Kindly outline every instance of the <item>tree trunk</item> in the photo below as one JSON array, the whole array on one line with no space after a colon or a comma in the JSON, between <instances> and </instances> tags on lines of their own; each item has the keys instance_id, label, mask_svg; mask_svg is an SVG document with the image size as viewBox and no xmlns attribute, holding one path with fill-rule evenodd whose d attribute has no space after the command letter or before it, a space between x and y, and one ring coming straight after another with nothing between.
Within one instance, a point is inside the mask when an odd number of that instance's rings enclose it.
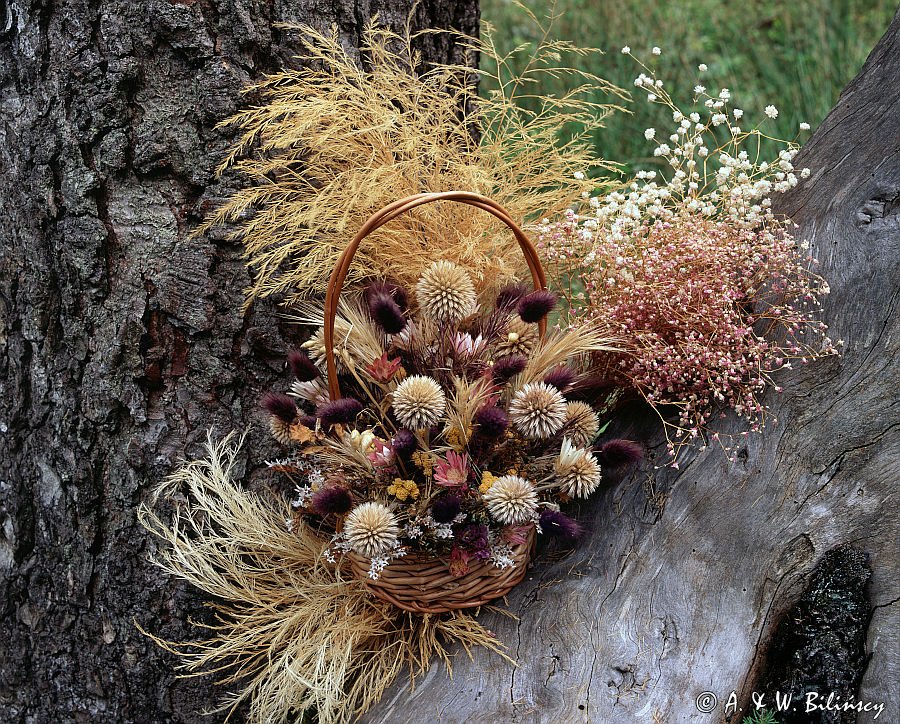
<instances>
[{"instance_id":1,"label":"tree trunk","mask_svg":"<svg viewBox=\"0 0 900 724\"><path fill-rule=\"evenodd\" d=\"M835 339L846 340L843 358L821 361L782 379L787 392L769 399L779 423L746 438L735 464L715 449L693 455L678 471L645 469L600 494L582 514L591 531L581 548L562 561L541 560L509 599L518 621L486 611L480 619L511 647L518 669L484 651L456 658L452 680L438 667L412 689L402 681L364 721L397 723L431 721L479 723L512 722L739 722L741 713L724 710L732 690L747 715L777 623L798 598L818 561L833 547L850 542L867 554L873 573L866 591L873 609L868 628L869 661L858 697L886 707L878 721L900 721L898 635L898 516L895 493L900 454L898 402L900 343L900 100L900 14L795 163L813 171L779 206L798 222L797 238L808 240L832 289L824 313ZM696 701L703 692L712 692L719 701L710 713L700 713ZM739 421L727 420L732 433L742 430ZM658 432L650 450L663 451ZM859 715L859 722L872 722L873 711Z\"/></svg>"},{"instance_id":2,"label":"tree trunk","mask_svg":"<svg viewBox=\"0 0 900 724\"><path fill-rule=\"evenodd\" d=\"M257 421L257 398L280 377L287 335L270 305L241 314L242 290L249 282L239 249L222 235L189 240L188 232L229 187L212 176L229 139L213 126L241 105L240 89L263 74L291 64L298 38L273 27L276 22L306 22L324 29L336 23L348 47L358 47L362 25L374 14L397 30L405 24L412 0L264 3L251 0L0 1L0 201L3 211L0 253L0 601L0 722L129 722L210 721L199 713L218 696L207 680L175 680L173 659L136 631L135 621L171 640L192 638L187 615L204 616L203 603L194 592L164 576L147 561L153 545L134 517L137 506L180 457L198 454L210 425L218 435ZM450 27L477 33L478 0L456 0L419 5L413 27ZM432 38L421 45L426 59L448 60L449 44ZM252 441L257 467L273 448L258 424Z\"/></svg>"}]
</instances>

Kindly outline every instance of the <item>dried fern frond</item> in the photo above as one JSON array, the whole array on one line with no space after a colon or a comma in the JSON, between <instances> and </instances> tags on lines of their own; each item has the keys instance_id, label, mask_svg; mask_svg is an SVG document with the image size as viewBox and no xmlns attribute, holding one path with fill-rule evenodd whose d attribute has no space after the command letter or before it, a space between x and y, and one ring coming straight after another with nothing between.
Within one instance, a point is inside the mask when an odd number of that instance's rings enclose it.
<instances>
[{"instance_id":1,"label":"dried fern frond","mask_svg":"<svg viewBox=\"0 0 900 724\"><path fill-rule=\"evenodd\" d=\"M364 31L361 47L365 69L346 53L336 33L325 35L308 26L293 26L302 34L306 49L301 68L274 74L250 89L261 101L222 123L242 132L219 171L230 169L243 176L248 184L228 200L199 230L218 224L236 224L236 236L242 241L253 277L247 300L278 294L288 304L323 293L338 256L367 218L386 204L415 193L460 190L479 192L501 203L518 223L559 213L598 183L572 175L603 164L592 158L587 138L560 136L570 121L594 127L614 107L591 100L596 90L620 92L600 79L573 71L579 84L562 98L541 98L537 111L517 106L518 96L528 97L534 107L533 85L537 74L571 72L559 66L561 54L586 51L545 39L536 47L534 61L516 81L504 76L510 58L500 56L487 33L484 41L459 36L458 42L468 52L495 60L500 89L478 99L472 68L437 63L423 71L409 33L398 34L371 24ZM471 271L479 289L495 288L523 268L519 250L501 222L480 209L441 201L406 214L371 235L362 246L346 282L350 285L367 277L391 277L410 284L435 257L457 262Z\"/></svg>"},{"instance_id":2,"label":"dried fern frond","mask_svg":"<svg viewBox=\"0 0 900 724\"><path fill-rule=\"evenodd\" d=\"M145 527L160 538L162 545L154 560L158 565L217 599L218 619L206 640L172 643L150 635L159 645L180 656L187 676L219 671L230 686L219 711L232 710L247 700L251 722L304 721L304 712L315 710L321 724L349 723L376 701L405 665L413 676L427 668L432 655L451 665L446 646L457 641L466 649L481 644L505 657L501 644L466 613L422 617L411 615L368 597L361 583L346 577L323 557L325 543L304 527L290 533L284 522L292 514L287 503L278 503L242 489L232 478L239 446L231 436L218 443L209 442L207 458L184 464L160 489L156 495L177 491L187 498L167 521L147 506L140 507L139 518Z\"/></svg>"}]
</instances>

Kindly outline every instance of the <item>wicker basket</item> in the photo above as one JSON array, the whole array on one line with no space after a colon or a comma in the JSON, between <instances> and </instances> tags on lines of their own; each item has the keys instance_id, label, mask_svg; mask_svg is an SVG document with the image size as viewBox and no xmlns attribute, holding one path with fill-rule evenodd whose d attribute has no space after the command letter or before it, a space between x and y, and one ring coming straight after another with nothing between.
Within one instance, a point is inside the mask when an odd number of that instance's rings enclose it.
<instances>
[{"instance_id":1,"label":"wicker basket","mask_svg":"<svg viewBox=\"0 0 900 724\"><path fill-rule=\"evenodd\" d=\"M524 578L534 546L535 532L531 525L525 543L513 546L513 566L500 570L488 562L475 562L465 575L457 577L450 572L449 560L415 552L393 561L382 570L377 581L369 578L370 560L351 552L346 555L353 575L365 583L374 596L407 611L425 614L433 614L480 606L505 595ZM422 193L396 201L377 212L364 224L340 257L328 283L324 313L324 336L329 394L333 401L341 398L333 350L335 320L340 295L347 272L358 247L366 236L397 216L423 204L439 201L454 201L474 206L490 213L505 223L512 231L526 259L535 289L546 289L546 279L535 248L528 238L499 204L483 196L469 192L454 191L437 193ZM541 336L546 332L546 320L540 320L539 329Z\"/></svg>"},{"instance_id":2,"label":"wicker basket","mask_svg":"<svg viewBox=\"0 0 900 724\"><path fill-rule=\"evenodd\" d=\"M352 552L347 555L353 575L365 583L373 595L404 610L416 613L436 614L458 609L477 607L508 594L525 576L533 549L535 536L534 528L530 526L526 543L513 546L513 566L500 570L490 563L480 561L473 565L465 575L456 578L450 571L449 560L416 553L392 561L380 574L376 581L369 578L370 560Z\"/></svg>"}]
</instances>

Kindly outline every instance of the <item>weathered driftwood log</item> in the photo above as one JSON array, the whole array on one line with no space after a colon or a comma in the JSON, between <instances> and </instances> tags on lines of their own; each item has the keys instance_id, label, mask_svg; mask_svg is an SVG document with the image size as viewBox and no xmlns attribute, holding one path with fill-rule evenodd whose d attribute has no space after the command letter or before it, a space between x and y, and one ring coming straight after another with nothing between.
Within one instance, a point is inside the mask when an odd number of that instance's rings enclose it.
<instances>
[{"instance_id":1,"label":"weathered driftwood log","mask_svg":"<svg viewBox=\"0 0 900 724\"><path fill-rule=\"evenodd\" d=\"M898 635L898 514L895 491L900 465L900 365L900 327L897 310L900 289L900 83L900 15L797 160L813 172L780 205L799 224L798 237L810 242L832 287L824 315L835 337L845 339L844 356L797 370L785 381L786 393L769 399L779 423L746 439L735 464L714 449L693 456L676 471L652 471L652 465L610 488L583 512L591 531L582 547L562 561L539 561L528 579L510 597L510 609L519 615L519 621L488 612L481 618L511 647L518 669L482 651L456 659L452 679L438 667L413 688L400 684L365 721L392 723L435 721L493 724L497 722L718 722L727 718L724 709L733 690L746 711L777 622L798 597L813 566L831 548L849 541L868 554L873 573L867 592L874 608L868 634L869 662L858 697L886 705L880 721L900 721ZM699 713L696 701L703 692L712 692L719 702L711 714ZM650 449L661 450L659 436Z\"/></svg>"},{"instance_id":2,"label":"weathered driftwood log","mask_svg":"<svg viewBox=\"0 0 900 724\"><path fill-rule=\"evenodd\" d=\"M201 240L187 237L203 213L228 190L212 176L229 140L213 126L242 104L240 91L254 79L292 64L298 38L272 27L277 22L308 22L325 31L336 22L347 47L358 46L362 25L377 13L390 26L401 29L413 4L408 0L273 3L197 0L0 2L0 532L0 722L117 722L210 721L199 712L218 697L208 680L175 680L174 660L136 631L134 620L172 640L192 638L187 616L209 616L198 596L148 563L151 541L136 519L137 506L180 457L197 455L211 425L218 434L245 427L258 418L257 398L280 374L286 345L272 306L261 305L242 316L242 290L249 282L239 248L220 235ZM477 32L477 0L420 4L414 25ZM257 466L275 452L259 424L251 444ZM431 37L421 45L425 58L448 60L449 43Z\"/></svg>"}]
</instances>

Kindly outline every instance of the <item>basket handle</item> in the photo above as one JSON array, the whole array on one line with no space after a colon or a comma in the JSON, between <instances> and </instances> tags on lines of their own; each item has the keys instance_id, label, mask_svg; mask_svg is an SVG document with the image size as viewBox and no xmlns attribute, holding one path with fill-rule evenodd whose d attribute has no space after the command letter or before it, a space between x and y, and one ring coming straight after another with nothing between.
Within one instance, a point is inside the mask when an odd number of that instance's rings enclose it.
<instances>
[{"instance_id":1,"label":"basket handle","mask_svg":"<svg viewBox=\"0 0 900 724\"><path fill-rule=\"evenodd\" d=\"M395 201L373 214L360 229L341 255L329 279L324 308L324 342L330 399L336 400L341 398L334 357L334 328L339 299L349 267L360 244L368 235L396 217L420 205L438 201L454 201L470 205L488 212L506 224L513 233L525 257L536 290L546 290L546 278L535 247L518 225L514 222L506 210L495 201L476 193L461 191L449 191L430 193L420 193ZM546 332L546 318L538 322L541 335Z\"/></svg>"}]
</instances>

